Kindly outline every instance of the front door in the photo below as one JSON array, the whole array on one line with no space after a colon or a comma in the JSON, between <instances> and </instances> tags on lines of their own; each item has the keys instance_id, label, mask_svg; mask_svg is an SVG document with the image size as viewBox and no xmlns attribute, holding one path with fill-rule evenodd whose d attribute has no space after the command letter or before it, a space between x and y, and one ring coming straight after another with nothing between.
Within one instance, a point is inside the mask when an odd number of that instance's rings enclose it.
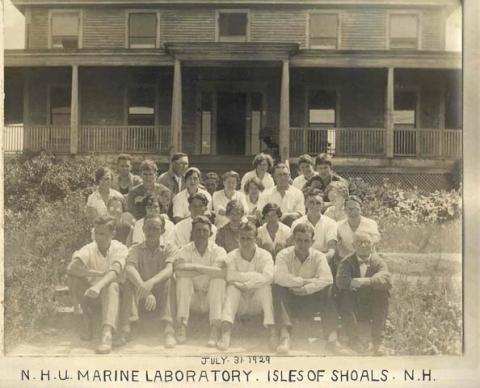
<instances>
[{"instance_id":1,"label":"front door","mask_svg":"<svg viewBox=\"0 0 480 388\"><path fill-rule=\"evenodd\" d=\"M217 93L217 154L230 155L245 155L246 131L246 93L223 92Z\"/></svg>"}]
</instances>

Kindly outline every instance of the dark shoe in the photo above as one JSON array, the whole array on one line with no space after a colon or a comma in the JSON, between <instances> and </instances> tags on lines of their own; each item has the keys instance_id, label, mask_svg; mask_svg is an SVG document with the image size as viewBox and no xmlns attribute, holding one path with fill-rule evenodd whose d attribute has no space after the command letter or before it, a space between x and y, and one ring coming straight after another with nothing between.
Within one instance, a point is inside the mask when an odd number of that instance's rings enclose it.
<instances>
[{"instance_id":1,"label":"dark shoe","mask_svg":"<svg viewBox=\"0 0 480 388\"><path fill-rule=\"evenodd\" d=\"M101 354L109 354L112 348L112 336L111 332L104 332L106 333L102 333L102 336L100 345L96 348L96 353Z\"/></svg>"},{"instance_id":2,"label":"dark shoe","mask_svg":"<svg viewBox=\"0 0 480 388\"><path fill-rule=\"evenodd\" d=\"M284 335L280 338L280 342L276 349L276 353L284 355L288 354L291 347L290 335Z\"/></svg>"},{"instance_id":3,"label":"dark shoe","mask_svg":"<svg viewBox=\"0 0 480 388\"><path fill-rule=\"evenodd\" d=\"M344 356L352 356L356 355L356 352L351 349L347 348L343 346L336 340L332 341L328 341L325 348L329 352L335 355Z\"/></svg>"},{"instance_id":4,"label":"dark shoe","mask_svg":"<svg viewBox=\"0 0 480 388\"><path fill-rule=\"evenodd\" d=\"M229 327L224 327L222 331L222 334L220 339L217 343L217 349L224 351L228 350L229 346L230 346L231 334L231 328Z\"/></svg>"},{"instance_id":5,"label":"dark shoe","mask_svg":"<svg viewBox=\"0 0 480 388\"><path fill-rule=\"evenodd\" d=\"M89 317L85 315L82 318L82 326L80 335L80 339L84 341L91 341L93 338L93 323L90 317Z\"/></svg>"},{"instance_id":6,"label":"dark shoe","mask_svg":"<svg viewBox=\"0 0 480 388\"><path fill-rule=\"evenodd\" d=\"M273 351L276 350L278 343L278 334L276 328L272 326L272 327L269 328L269 349Z\"/></svg>"},{"instance_id":7,"label":"dark shoe","mask_svg":"<svg viewBox=\"0 0 480 388\"><path fill-rule=\"evenodd\" d=\"M211 325L210 334L207 344L208 347L215 347L217 344L218 339L219 335L219 327L215 325Z\"/></svg>"},{"instance_id":8,"label":"dark shoe","mask_svg":"<svg viewBox=\"0 0 480 388\"><path fill-rule=\"evenodd\" d=\"M173 348L176 346L176 342L177 343L173 334L169 332L170 333L165 333L164 342L165 349L166 348Z\"/></svg>"},{"instance_id":9,"label":"dark shoe","mask_svg":"<svg viewBox=\"0 0 480 388\"><path fill-rule=\"evenodd\" d=\"M176 340L179 344L183 344L187 341L186 325L182 323L177 327L176 336Z\"/></svg>"}]
</instances>

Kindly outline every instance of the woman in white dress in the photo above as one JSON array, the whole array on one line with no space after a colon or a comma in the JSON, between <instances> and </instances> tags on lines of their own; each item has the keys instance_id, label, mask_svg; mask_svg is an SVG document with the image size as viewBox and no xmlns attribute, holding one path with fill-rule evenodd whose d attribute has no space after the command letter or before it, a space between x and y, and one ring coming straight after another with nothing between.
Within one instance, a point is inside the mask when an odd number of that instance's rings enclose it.
<instances>
[{"instance_id":1,"label":"woman in white dress","mask_svg":"<svg viewBox=\"0 0 480 388\"><path fill-rule=\"evenodd\" d=\"M248 172L242 177L241 184L241 188L244 189L245 184L250 178L257 177L261 181L265 189L271 188L275 185L274 181L272 177L268 171L272 169L273 165L273 159L269 154L261 153L256 155L253 161L254 170Z\"/></svg>"},{"instance_id":2,"label":"woman in white dress","mask_svg":"<svg viewBox=\"0 0 480 388\"><path fill-rule=\"evenodd\" d=\"M215 214L215 226L219 229L228 223L229 221L226 215L226 208L228 203L233 200L237 200L241 202L245 210L248 207L245 196L243 192L236 190L239 184L240 178L238 173L234 171L229 171L222 175L223 190L216 191L213 195L212 202L213 211Z\"/></svg>"},{"instance_id":3,"label":"woman in white dress","mask_svg":"<svg viewBox=\"0 0 480 388\"><path fill-rule=\"evenodd\" d=\"M338 222L343 220L347 218L345 211L345 202L348 197L349 193L348 186L343 182L339 181L335 181L330 183L327 187L326 191L329 201L332 205L328 207L325 211L324 215Z\"/></svg>"},{"instance_id":4,"label":"woman in white dress","mask_svg":"<svg viewBox=\"0 0 480 388\"><path fill-rule=\"evenodd\" d=\"M251 178L245 183L244 190L246 198L246 202L247 206L246 211L246 215L249 220L255 224L258 224L260 220L257 214L257 207L261 192L264 192L264 187L260 179L256 177Z\"/></svg>"},{"instance_id":5,"label":"woman in white dress","mask_svg":"<svg viewBox=\"0 0 480 388\"><path fill-rule=\"evenodd\" d=\"M267 203L262 210L263 217L266 222L258 229L257 238L257 243L261 248L265 249L271 253L274 259L279 251L291 244L291 231L288 226L280 222L282 215L281 209L277 204L271 203Z\"/></svg>"}]
</instances>

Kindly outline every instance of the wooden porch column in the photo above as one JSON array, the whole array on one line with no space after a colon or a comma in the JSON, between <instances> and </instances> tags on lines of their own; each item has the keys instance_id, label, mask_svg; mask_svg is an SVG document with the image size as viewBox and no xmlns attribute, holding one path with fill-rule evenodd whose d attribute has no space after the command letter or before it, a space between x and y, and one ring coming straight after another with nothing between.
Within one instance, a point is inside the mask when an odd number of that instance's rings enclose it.
<instances>
[{"instance_id":1,"label":"wooden porch column","mask_svg":"<svg viewBox=\"0 0 480 388\"><path fill-rule=\"evenodd\" d=\"M73 65L72 68L71 94L71 112L70 135L70 154L78 154L78 143L79 121L79 100L78 69L78 65Z\"/></svg>"},{"instance_id":2,"label":"wooden porch column","mask_svg":"<svg viewBox=\"0 0 480 388\"><path fill-rule=\"evenodd\" d=\"M439 151L439 156L443 156L444 151L443 150L443 145L445 142L445 126L446 116L445 118L446 112L446 85L444 80L441 85L439 100L439 108L438 127L440 131L439 142L438 153Z\"/></svg>"},{"instance_id":3,"label":"wooden porch column","mask_svg":"<svg viewBox=\"0 0 480 388\"><path fill-rule=\"evenodd\" d=\"M289 157L290 137L290 133L289 90L289 60L284 60L282 64L281 96L280 97L280 115L279 138L279 150L281 161L284 162L288 161Z\"/></svg>"},{"instance_id":4,"label":"wooden porch column","mask_svg":"<svg viewBox=\"0 0 480 388\"><path fill-rule=\"evenodd\" d=\"M179 59L175 59L174 65L173 86L172 101L171 124L171 154L178 152L182 149L182 86L181 63Z\"/></svg>"},{"instance_id":5,"label":"wooden porch column","mask_svg":"<svg viewBox=\"0 0 480 388\"><path fill-rule=\"evenodd\" d=\"M23 99L23 125L24 129L23 148L25 150L30 148L30 131L28 128L30 124L30 116L29 112L30 104L29 105L30 97L30 83L31 85L30 76L30 69L26 68L24 70Z\"/></svg>"},{"instance_id":6,"label":"wooden porch column","mask_svg":"<svg viewBox=\"0 0 480 388\"><path fill-rule=\"evenodd\" d=\"M394 153L394 121L393 117L394 111L394 68L390 66L387 70L387 82L386 105L385 115L386 133L386 156L393 159Z\"/></svg>"}]
</instances>

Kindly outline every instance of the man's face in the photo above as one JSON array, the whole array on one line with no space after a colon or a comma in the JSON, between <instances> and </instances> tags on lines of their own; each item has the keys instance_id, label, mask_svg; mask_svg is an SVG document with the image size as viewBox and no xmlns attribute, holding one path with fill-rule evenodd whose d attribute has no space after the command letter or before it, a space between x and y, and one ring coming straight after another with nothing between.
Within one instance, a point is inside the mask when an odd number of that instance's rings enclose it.
<instances>
[{"instance_id":1,"label":"man's face","mask_svg":"<svg viewBox=\"0 0 480 388\"><path fill-rule=\"evenodd\" d=\"M204 182L205 187L210 194L213 194L217 189L217 179L213 178L206 178Z\"/></svg>"},{"instance_id":2,"label":"man's face","mask_svg":"<svg viewBox=\"0 0 480 388\"><path fill-rule=\"evenodd\" d=\"M189 208L192 218L198 216L204 215L207 209L207 207L202 200L198 199L193 199L189 205Z\"/></svg>"},{"instance_id":3,"label":"man's face","mask_svg":"<svg viewBox=\"0 0 480 388\"><path fill-rule=\"evenodd\" d=\"M240 223L244 215L244 213L242 210L238 209L233 209L228 215L229 221L235 224L236 224Z\"/></svg>"},{"instance_id":4,"label":"man's face","mask_svg":"<svg viewBox=\"0 0 480 388\"><path fill-rule=\"evenodd\" d=\"M368 257L373 251L374 244L371 237L367 235L354 235L354 237L353 246L357 254L364 257Z\"/></svg>"},{"instance_id":5,"label":"man's face","mask_svg":"<svg viewBox=\"0 0 480 388\"><path fill-rule=\"evenodd\" d=\"M155 172L151 170L144 170L140 173L142 174L143 183L147 185L151 185L155 182L156 176Z\"/></svg>"},{"instance_id":6,"label":"man's face","mask_svg":"<svg viewBox=\"0 0 480 388\"><path fill-rule=\"evenodd\" d=\"M298 252L303 254L307 254L313 243L312 235L310 233L306 232L298 232L294 234L294 240L295 248Z\"/></svg>"},{"instance_id":7,"label":"man's face","mask_svg":"<svg viewBox=\"0 0 480 388\"><path fill-rule=\"evenodd\" d=\"M345 205L345 212L348 218L351 219L355 219L361 216L361 207L359 203L355 201L347 201Z\"/></svg>"},{"instance_id":8,"label":"man's face","mask_svg":"<svg viewBox=\"0 0 480 388\"><path fill-rule=\"evenodd\" d=\"M103 224L95 226L94 233L94 237L98 247L102 250L105 250L109 248L114 233L107 224Z\"/></svg>"},{"instance_id":9,"label":"man's face","mask_svg":"<svg viewBox=\"0 0 480 388\"><path fill-rule=\"evenodd\" d=\"M239 233L239 241L240 249L243 250L248 250L253 249L256 243L256 235L254 231L248 231L240 230Z\"/></svg>"},{"instance_id":10,"label":"man's face","mask_svg":"<svg viewBox=\"0 0 480 388\"><path fill-rule=\"evenodd\" d=\"M145 207L147 216L158 215L160 214L160 205L157 200L153 201Z\"/></svg>"},{"instance_id":11,"label":"man's face","mask_svg":"<svg viewBox=\"0 0 480 388\"><path fill-rule=\"evenodd\" d=\"M111 184L112 178L111 174L108 171L99 181L98 185L100 189L106 190L110 188Z\"/></svg>"},{"instance_id":12,"label":"man's face","mask_svg":"<svg viewBox=\"0 0 480 388\"><path fill-rule=\"evenodd\" d=\"M108 208L108 212L112 217L119 218L123 212L123 208L122 203L118 200L111 200L109 203Z\"/></svg>"},{"instance_id":13,"label":"man's face","mask_svg":"<svg viewBox=\"0 0 480 388\"><path fill-rule=\"evenodd\" d=\"M316 169L321 178L325 178L329 177L331 174L331 169L330 165L326 164L320 164L316 166Z\"/></svg>"},{"instance_id":14,"label":"man's face","mask_svg":"<svg viewBox=\"0 0 480 388\"><path fill-rule=\"evenodd\" d=\"M191 174L186 181L186 187L191 191L192 191L196 192L200 183L200 179L199 175L195 172L196 173Z\"/></svg>"},{"instance_id":15,"label":"man's face","mask_svg":"<svg viewBox=\"0 0 480 388\"><path fill-rule=\"evenodd\" d=\"M279 222L279 218L276 210L271 210L273 211L269 211L265 216L265 220L267 223L274 224Z\"/></svg>"},{"instance_id":16,"label":"man's face","mask_svg":"<svg viewBox=\"0 0 480 388\"><path fill-rule=\"evenodd\" d=\"M188 168L189 164L189 161L187 156L180 158L173 162L172 163L172 169L174 173L178 176L183 176Z\"/></svg>"},{"instance_id":17,"label":"man's face","mask_svg":"<svg viewBox=\"0 0 480 388\"><path fill-rule=\"evenodd\" d=\"M130 160L120 160L117 165L117 167L119 175L126 176L130 173L131 169L131 164Z\"/></svg>"},{"instance_id":18,"label":"man's face","mask_svg":"<svg viewBox=\"0 0 480 388\"><path fill-rule=\"evenodd\" d=\"M309 163L303 162L305 163L300 163L299 168L302 175L307 176L311 175L313 171L313 168L311 164Z\"/></svg>"},{"instance_id":19,"label":"man's face","mask_svg":"<svg viewBox=\"0 0 480 388\"><path fill-rule=\"evenodd\" d=\"M276 184L281 186L285 186L289 185L290 174L287 168L282 167L280 168L276 168L275 171L275 180Z\"/></svg>"},{"instance_id":20,"label":"man's face","mask_svg":"<svg viewBox=\"0 0 480 388\"><path fill-rule=\"evenodd\" d=\"M319 195L315 195L317 196L308 196L306 200L306 208L308 213L313 214L320 214L321 212L322 207L323 203L322 197Z\"/></svg>"},{"instance_id":21,"label":"man's face","mask_svg":"<svg viewBox=\"0 0 480 388\"><path fill-rule=\"evenodd\" d=\"M197 223L193 226L192 233L192 240L197 244L205 243L208 242L209 236L210 238L211 231L210 227L206 224L202 223Z\"/></svg>"},{"instance_id":22,"label":"man's face","mask_svg":"<svg viewBox=\"0 0 480 388\"><path fill-rule=\"evenodd\" d=\"M145 240L147 243L152 242L157 242L162 234L164 233L164 228L162 223L159 218L151 218L146 220L143 226L143 231L145 236Z\"/></svg>"}]
</instances>

